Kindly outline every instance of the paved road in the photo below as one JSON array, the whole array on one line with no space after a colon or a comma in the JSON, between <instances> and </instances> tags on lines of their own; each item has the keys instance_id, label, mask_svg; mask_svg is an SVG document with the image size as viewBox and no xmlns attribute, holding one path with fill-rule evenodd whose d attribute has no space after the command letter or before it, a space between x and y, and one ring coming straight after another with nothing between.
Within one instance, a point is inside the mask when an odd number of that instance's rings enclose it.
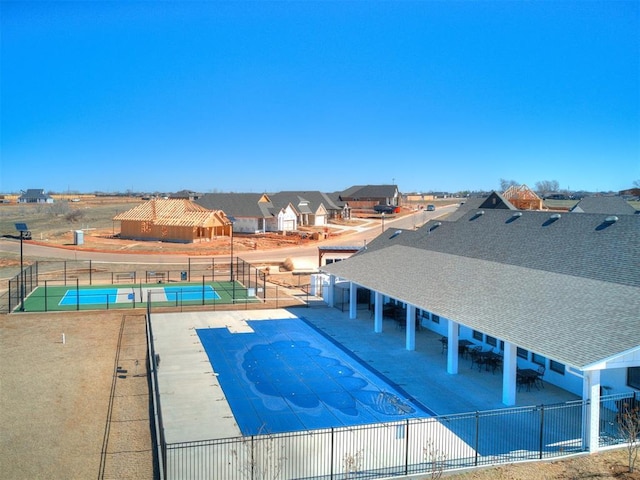
<instances>
[{"instance_id":1,"label":"paved road","mask_svg":"<svg viewBox=\"0 0 640 480\"><path fill-rule=\"evenodd\" d=\"M110 252L91 252L23 242L23 253L25 261L39 258L67 260L91 260L98 263L113 263L128 264L153 263L169 264L174 263L183 264L187 255L167 254L141 254ZM251 263L266 262L282 262L288 258L293 258L311 266L316 266L318 257L318 243L311 246L301 246L259 251L243 252L238 256ZM376 237L382 233L382 220L373 219L356 228L349 227L350 233L323 241L320 245L333 246L361 246L372 241ZM384 230L395 229L413 229L419 227L427 221L451 212L457 208L457 204L437 209L433 212L419 211L405 216L384 219ZM12 239L0 239L0 257L5 253L20 254L20 242ZM223 258L227 255L218 255L214 257Z\"/></svg>"}]
</instances>

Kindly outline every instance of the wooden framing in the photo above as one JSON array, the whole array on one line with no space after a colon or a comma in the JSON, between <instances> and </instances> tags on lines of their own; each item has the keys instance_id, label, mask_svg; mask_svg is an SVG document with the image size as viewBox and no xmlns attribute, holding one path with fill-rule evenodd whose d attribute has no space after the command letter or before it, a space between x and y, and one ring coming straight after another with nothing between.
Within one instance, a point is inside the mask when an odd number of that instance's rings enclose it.
<instances>
[{"instance_id":1,"label":"wooden framing","mask_svg":"<svg viewBox=\"0 0 640 480\"><path fill-rule=\"evenodd\" d=\"M206 241L219 236L231 236L231 223L222 210L213 211L200 206L189 200L183 199L154 199L115 216L112 220L121 222L121 238L130 239L162 241L184 243L192 243L196 241Z\"/></svg>"},{"instance_id":2,"label":"wooden framing","mask_svg":"<svg viewBox=\"0 0 640 480\"><path fill-rule=\"evenodd\" d=\"M533 191L524 184L519 186L514 185L508 188L502 195L515 207L520 210L543 210L543 200Z\"/></svg>"}]
</instances>

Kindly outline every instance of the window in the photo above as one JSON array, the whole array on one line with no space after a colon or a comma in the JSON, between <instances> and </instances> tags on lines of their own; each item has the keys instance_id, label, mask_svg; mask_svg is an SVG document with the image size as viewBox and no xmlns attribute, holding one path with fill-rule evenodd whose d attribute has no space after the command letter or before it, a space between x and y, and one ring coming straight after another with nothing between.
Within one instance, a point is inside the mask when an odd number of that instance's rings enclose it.
<instances>
[{"instance_id":1,"label":"window","mask_svg":"<svg viewBox=\"0 0 640 480\"><path fill-rule=\"evenodd\" d=\"M528 360L528 351L519 347L517 349L517 356L526 360Z\"/></svg>"},{"instance_id":2,"label":"window","mask_svg":"<svg viewBox=\"0 0 640 480\"><path fill-rule=\"evenodd\" d=\"M542 366L546 366L546 358L536 353L533 353L532 356L532 362Z\"/></svg>"},{"instance_id":3,"label":"window","mask_svg":"<svg viewBox=\"0 0 640 480\"><path fill-rule=\"evenodd\" d=\"M440 318L439 316L435 314L431 314L431 318L432 322L439 324L440 322Z\"/></svg>"},{"instance_id":4,"label":"window","mask_svg":"<svg viewBox=\"0 0 640 480\"><path fill-rule=\"evenodd\" d=\"M483 335L481 332L474 330L473 331L473 335L472 335L474 339L479 341L483 341Z\"/></svg>"},{"instance_id":5,"label":"window","mask_svg":"<svg viewBox=\"0 0 640 480\"><path fill-rule=\"evenodd\" d=\"M640 389L640 367L629 367L627 370L627 385L631 387L636 389Z\"/></svg>"},{"instance_id":6,"label":"window","mask_svg":"<svg viewBox=\"0 0 640 480\"><path fill-rule=\"evenodd\" d=\"M565 365L559 362L552 360L550 360L550 369L555 372L564 375L565 371Z\"/></svg>"},{"instance_id":7,"label":"window","mask_svg":"<svg viewBox=\"0 0 640 480\"><path fill-rule=\"evenodd\" d=\"M485 340L487 344L491 345L491 346L495 347L497 346L497 342L496 338L491 336L487 335Z\"/></svg>"}]
</instances>

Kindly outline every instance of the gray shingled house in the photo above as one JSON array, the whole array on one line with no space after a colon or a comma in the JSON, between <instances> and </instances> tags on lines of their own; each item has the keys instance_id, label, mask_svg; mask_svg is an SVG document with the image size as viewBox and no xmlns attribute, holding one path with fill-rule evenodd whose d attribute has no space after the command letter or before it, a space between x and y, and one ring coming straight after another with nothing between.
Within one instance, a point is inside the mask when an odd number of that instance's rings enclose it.
<instances>
[{"instance_id":1,"label":"gray shingled house","mask_svg":"<svg viewBox=\"0 0 640 480\"><path fill-rule=\"evenodd\" d=\"M44 189L29 189L17 198L17 203L54 203L54 199L49 195L45 193Z\"/></svg>"},{"instance_id":2,"label":"gray shingled house","mask_svg":"<svg viewBox=\"0 0 640 480\"><path fill-rule=\"evenodd\" d=\"M339 199L344 202L348 203L351 209L355 210L364 209L372 209L376 205L381 205L400 206L401 195L396 185L355 185L339 193Z\"/></svg>"},{"instance_id":3,"label":"gray shingled house","mask_svg":"<svg viewBox=\"0 0 640 480\"><path fill-rule=\"evenodd\" d=\"M582 198L570 211L574 213L594 213L618 215L634 214L638 213L622 196L591 196Z\"/></svg>"},{"instance_id":4,"label":"gray shingled house","mask_svg":"<svg viewBox=\"0 0 640 480\"><path fill-rule=\"evenodd\" d=\"M323 226L327 224L328 220L341 216L342 209L337 205L333 201L328 195L319 191L283 191L268 195L273 205L282 208L290 205L295 209L297 216L297 222L298 226Z\"/></svg>"},{"instance_id":5,"label":"gray shingled house","mask_svg":"<svg viewBox=\"0 0 640 480\"><path fill-rule=\"evenodd\" d=\"M293 206L289 204L283 205L275 205L267 194L245 193L208 193L197 199L195 203L212 210L222 210L229 218L233 218L233 231L237 233L247 233L254 234L270 232L293 231L297 229L297 214Z\"/></svg>"},{"instance_id":6,"label":"gray shingled house","mask_svg":"<svg viewBox=\"0 0 640 480\"><path fill-rule=\"evenodd\" d=\"M373 298L372 330L382 334L384 307L390 303L401 306L406 330L406 348L414 351L416 323L447 337L447 373L458 374L459 342L463 339L502 353L502 401L506 406L516 405L518 368L544 368L544 380L598 404L602 388L608 393L640 392L640 215L581 214L470 208L456 221L430 221L420 229L386 232L349 259L320 268L326 274L326 302L333 307L336 287L349 289L350 318L356 318L356 298ZM600 409L592 408L585 426L586 442L592 451L598 450ZM368 295L360 295L360 289L368 290Z\"/></svg>"}]
</instances>

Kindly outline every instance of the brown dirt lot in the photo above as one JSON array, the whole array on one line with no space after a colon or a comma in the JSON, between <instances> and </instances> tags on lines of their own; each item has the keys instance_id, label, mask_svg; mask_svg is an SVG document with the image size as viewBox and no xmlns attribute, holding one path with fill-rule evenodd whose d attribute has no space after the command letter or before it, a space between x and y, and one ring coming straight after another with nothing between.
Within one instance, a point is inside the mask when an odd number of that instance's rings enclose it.
<instances>
[{"instance_id":1,"label":"brown dirt lot","mask_svg":"<svg viewBox=\"0 0 640 480\"><path fill-rule=\"evenodd\" d=\"M13 314L0 317L0 462L0 479L85 479L90 478L153 479L153 453L149 418L144 317L136 312L90 312L59 314ZM596 478L602 480L640 480L640 473L626 474L626 450L619 449L594 455L586 455L566 460L543 463L526 463L468 472L448 477L461 480L518 479L526 480Z\"/></svg>"}]
</instances>

